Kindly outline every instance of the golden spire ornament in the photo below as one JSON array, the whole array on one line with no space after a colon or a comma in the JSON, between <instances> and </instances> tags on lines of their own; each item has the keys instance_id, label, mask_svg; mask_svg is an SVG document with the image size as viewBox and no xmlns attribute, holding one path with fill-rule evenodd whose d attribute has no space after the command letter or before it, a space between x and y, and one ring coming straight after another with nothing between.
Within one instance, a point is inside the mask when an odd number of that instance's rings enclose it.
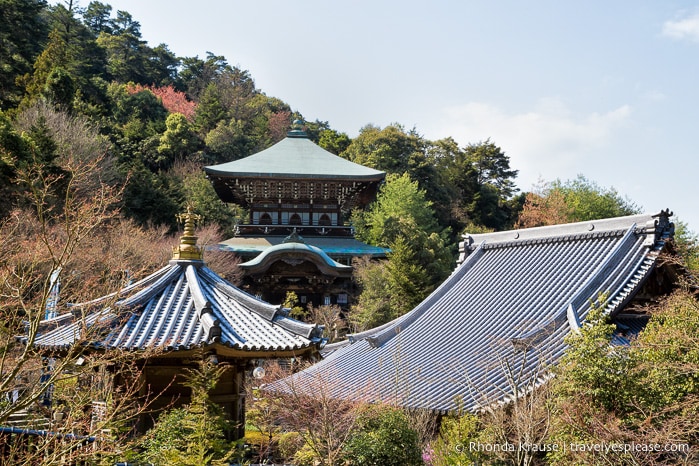
<instances>
[{"instance_id":1,"label":"golden spire ornament","mask_svg":"<svg viewBox=\"0 0 699 466\"><path fill-rule=\"evenodd\" d=\"M173 260L203 260L203 251L197 244L198 237L195 234L195 227L197 222L201 222L203 217L200 215L193 213L191 204L187 204L187 213L177 215L178 222L184 223L184 233L180 238L180 243L173 248Z\"/></svg>"}]
</instances>

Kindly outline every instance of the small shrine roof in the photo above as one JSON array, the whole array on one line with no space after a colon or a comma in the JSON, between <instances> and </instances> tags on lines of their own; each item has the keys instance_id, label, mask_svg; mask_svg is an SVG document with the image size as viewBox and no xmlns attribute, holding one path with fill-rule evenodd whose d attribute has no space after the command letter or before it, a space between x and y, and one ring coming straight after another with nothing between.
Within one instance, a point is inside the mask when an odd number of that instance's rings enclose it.
<instances>
[{"instance_id":1,"label":"small shrine roof","mask_svg":"<svg viewBox=\"0 0 699 466\"><path fill-rule=\"evenodd\" d=\"M326 273L334 275L351 275L353 267L339 263L334 260L320 248L306 243L304 239L294 230L291 235L287 236L282 242L266 249L256 257L244 263L240 264L241 268L251 271L255 270L259 271L267 269L271 263L280 260L298 262L305 260L315 263L322 270Z\"/></svg>"},{"instance_id":2,"label":"small shrine roof","mask_svg":"<svg viewBox=\"0 0 699 466\"><path fill-rule=\"evenodd\" d=\"M255 258L239 265L243 268L253 268L258 266L273 256L294 255L312 255L317 257L323 264L329 268L344 271L346 270L351 271L352 267L338 263L331 258L321 249L317 247L303 243L283 243L271 247L267 249Z\"/></svg>"},{"instance_id":3,"label":"small shrine roof","mask_svg":"<svg viewBox=\"0 0 699 466\"><path fill-rule=\"evenodd\" d=\"M297 355L318 349L323 344L322 327L298 321L287 316L287 309L263 301L237 288L220 277L206 266L196 242L190 217L185 225L185 232L168 265L117 293L72 306L70 312L43 322L35 343L38 347L61 349L77 343L85 343L97 348L135 350L149 348L160 348L168 351L185 350L216 344L248 353L252 359L260 352L282 355Z\"/></svg>"},{"instance_id":4,"label":"small shrine roof","mask_svg":"<svg viewBox=\"0 0 699 466\"><path fill-rule=\"evenodd\" d=\"M632 335L644 321L618 314L640 290L656 266L660 252L675 230L666 211L656 215L647 214L612 219L480 235L466 235L461 246L461 261L450 277L412 311L380 327L349 336L348 340L324 347L325 359L305 370L272 385L267 389L283 391L292 383L297 389L313 389L314 383L325 374L332 374L332 382L325 388L333 397L394 403L407 408L428 409L439 413L455 412L461 409L476 411L494 404L504 403L551 377L548 368L559 360L567 346L563 338L569 333L578 331L591 306L601 295L606 294L606 301L599 303L610 316L619 318L619 326Z\"/></svg>"},{"instance_id":5,"label":"small shrine roof","mask_svg":"<svg viewBox=\"0 0 699 466\"><path fill-rule=\"evenodd\" d=\"M381 181L385 176L384 172L360 165L338 156L322 148L311 141L303 131L290 131L288 137L268 148L260 152L241 159L217 165L204 167L206 174L214 177L237 178L302 178L325 179L345 179L361 181Z\"/></svg>"},{"instance_id":6,"label":"small shrine roof","mask_svg":"<svg viewBox=\"0 0 699 466\"><path fill-rule=\"evenodd\" d=\"M327 237L305 237L305 242L322 250L325 254L336 257L360 257L364 256L379 257L385 257L390 250L383 248L369 245L353 238ZM272 247L283 244L284 236L261 236L259 237L234 237L224 241L215 246L215 247L224 251L234 252L242 254L259 254L267 250Z\"/></svg>"}]
</instances>

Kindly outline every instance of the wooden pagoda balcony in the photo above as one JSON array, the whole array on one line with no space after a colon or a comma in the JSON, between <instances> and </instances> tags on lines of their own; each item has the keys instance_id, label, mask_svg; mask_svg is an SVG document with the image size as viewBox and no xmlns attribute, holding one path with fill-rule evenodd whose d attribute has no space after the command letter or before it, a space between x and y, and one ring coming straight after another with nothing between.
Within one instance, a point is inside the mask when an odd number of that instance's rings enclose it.
<instances>
[{"instance_id":1,"label":"wooden pagoda balcony","mask_svg":"<svg viewBox=\"0 0 699 466\"><path fill-rule=\"evenodd\" d=\"M295 228L299 235L307 237L321 236L334 237L354 237L354 229L350 226L331 226L309 225L262 225L244 224L236 226L235 231L235 236L286 236L292 233Z\"/></svg>"}]
</instances>

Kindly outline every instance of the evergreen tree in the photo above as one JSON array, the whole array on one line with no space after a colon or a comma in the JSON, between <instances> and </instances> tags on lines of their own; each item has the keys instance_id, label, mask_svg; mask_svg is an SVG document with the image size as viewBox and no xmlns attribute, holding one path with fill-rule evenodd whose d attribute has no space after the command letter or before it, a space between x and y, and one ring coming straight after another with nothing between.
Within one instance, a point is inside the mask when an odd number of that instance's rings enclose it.
<instances>
[{"instance_id":1,"label":"evergreen tree","mask_svg":"<svg viewBox=\"0 0 699 466\"><path fill-rule=\"evenodd\" d=\"M74 89L73 81L67 70L70 60L67 41L66 43L64 36L56 28L49 34L49 42L34 64L34 72L31 78L25 78L27 94L23 100L23 105L27 107L38 99L43 97L54 104L68 108L72 100Z\"/></svg>"},{"instance_id":2,"label":"evergreen tree","mask_svg":"<svg viewBox=\"0 0 699 466\"><path fill-rule=\"evenodd\" d=\"M372 125L368 125L362 128L359 135L354 139L347 149L344 154L348 159L356 163L390 173L401 174L409 172L409 159L413 153L421 151L424 141L414 133L406 133L403 127L397 124L393 124L382 129Z\"/></svg>"},{"instance_id":3,"label":"evergreen tree","mask_svg":"<svg viewBox=\"0 0 699 466\"><path fill-rule=\"evenodd\" d=\"M112 10L112 6L96 1L91 1L88 6L82 14L82 18L84 23L92 33L95 38L102 32L109 34L113 33L112 22L110 18Z\"/></svg>"},{"instance_id":4,"label":"evergreen tree","mask_svg":"<svg viewBox=\"0 0 699 466\"><path fill-rule=\"evenodd\" d=\"M30 160L32 156L32 150L31 143L26 136L20 135L14 128L10 119L0 110L0 197L5 200L0 205L0 221L9 213L17 199L18 189L15 183L18 168L26 165Z\"/></svg>"},{"instance_id":5,"label":"evergreen tree","mask_svg":"<svg viewBox=\"0 0 699 466\"><path fill-rule=\"evenodd\" d=\"M205 135L216 127L218 123L226 118L226 112L221 102L216 85L210 82L204 90L199 102L196 112L194 121L197 129L200 133Z\"/></svg>"},{"instance_id":6,"label":"evergreen tree","mask_svg":"<svg viewBox=\"0 0 699 466\"><path fill-rule=\"evenodd\" d=\"M182 59L181 70L178 76L178 88L185 90L189 97L196 101L200 100L205 89L211 84L215 84L218 80L224 71L232 69L223 56L217 56L208 51L206 60L202 60L197 57L186 57Z\"/></svg>"},{"instance_id":7,"label":"evergreen tree","mask_svg":"<svg viewBox=\"0 0 699 466\"><path fill-rule=\"evenodd\" d=\"M225 365L216 365L209 361L201 360L199 368L188 371L187 381L186 385L192 389L191 403L183 408L174 409L160 415L156 424L141 442L144 449L143 460L158 466L176 466L229 465L235 449L225 439L225 432L229 427L222 408L211 401L209 393L214 389L220 378L227 369Z\"/></svg>"},{"instance_id":8,"label":"evergreen tree","mask_svg":"<svg viewBox=\"0 0 699 466\"><path fill-rule=\"evenodd\" d=\"M387 247L400 236L411 236L415 227L429 233L439 232L441 229L431 208L431 202L426 199L425 191L420 189L417 182L411 180L409 175L405 173L400 176L396 175L388 175L375 201L366 212L356 212L353 219L357 231L356 235L361 240L378 246Z\"/></svg>"},{"instance_id":9,"label":"evergreen tree","mask_svg":"<svg viewBox=\"0 0 699 466\"><path fill-rule=\"evenodd\" d=\"M195 213L202 215L206 223L212 223L217 225L222 229L223 233L226 237L230 237L234 235L234 228L237 223L241 223L246 215L245 211L240 207L234 204L225 203L219 199L211 183L207 178L203 170L197 165L193 163L186 166L184 170L186 174L181 177L182 181L182 197L187 203L191 204Z\"/></svg>"},{"instance_id":10,"label":"evergreen tree","mask_svg":"<svg viewBox=\"0 0 699 466\"><path fill-rule=\"evenodd\" d=\"M469 145L464 150L463 167L464 173L457 176L456 184L460 190L465 209L470 222L496 230L503 230L512 227L521 203L512 197L518 191L513 181L518 172L510 168L509 159L500 148L490 141L491 140Z\"/></svg>"},{"instance_id":11,"label":"evergreen tree","mask_svg":"<svg viewBox=\"0 0 699 466\"><path fill-rule=\"evenodd\" d=\"M141 225L167 225L175 229L175 216L182 211L180 207L183 203L181 187L172 179L163 174L156 174L147 169L139 159L124 167L128 175L128 182L123 195L123 212L126 217L133 219Z\"/></svg>"},{"instance_id":12,"label":"evergreen tree","mask_svg":"<svg viewBox=\"0 0 699 466\"><path fill-rule=\"evenodd\" d=\"M214 129L207 134L205 139L208 157L212 163L221 163L236 160L251 155L254 151L254 141L246 134L244 122L233 120L228 121L222 120L218 124Z\"/></svg>"},{"instance_id":13,"label":"evergreen tree","mask_svg":"<svg viewBox=\"0 0 699 466\"><path fill-rule=\"evenodd\" d=\"M152 165L162 168L167 168L177 159L182 159L186 158L195 152L200 145L200 141L192 129L185 116L179 113L171 113L166 120L166 130L160 137L157 152L159 157L155 160L151 161Z\"/></svg>"},{"instance_id":14,"label":"evergreen tree","mask_svg":"<svg viewBox=\"0 0 699 466\"><path fill-rule=\"evenodd\" d=\"M418 188L418 183L411 180L407 172L403 176L389 175L376 200L365 212L354 212L352 219L358 238L368 243L388 248L392 251L385 266L371 265L368 273L359 279L363 291L352 311L350 319L359 327L378 325L401 315L411 309L425 298L449 273L454 265L451 251L447 244L447 231L441 229L431 209L431 203L426 199L424 191ZM373 301L376 296L386 292L385 300Z\"/></svg>"},{"instance_id":15,"label":"evergreen tree","mask_svg":"<svg viewBox=\"0 0 699 466\"><path fill-rule=\"evenodd\" d=\"M417 252L404 237L398 237L391 245L391 252L386 267L388 288L391 312L389 320L399 317L411 310L421 302L434 287L434 283L427 271L421 264Z\"/></svg>"},{"instance_id":16,"label":"evergreen tree","mask_svg":"<svg viewBox=\"0 0 699 466\"><path fill-rule=\"evenodd\" d=\"M385 261L356 260L353 265L354 269L353 276L361 291L347 318L353 327L352 332L358 332L373 328L392 320L391 296L389 286L388 273Z\"/></svg>"},{"instance_id":17,"label":"evergreen tree","mask_svg":"<svg viewBox=\"0 0 699 466\"><path fill-rule=\"evenodd\" d=\"M332 129L325 129L320 132L318 143L319 146L337 155L341 155L348 148L352 141L346 133L341 133Z\"/></svg>"},{"instance_id":18,"label":"evergreen tree","mask_svg":"<svg viewBox=\"0 0 699 466\"><path fill-rule=\"evenodd\" d=\"M23 91L22 87L17 84L16 78L29 74L36 59L42 50L49 32L49 27L43 14L46 10L47 4L46 0L0 0L0 7L0 62L0 109L8 109L17 105L22 97Z\"/></svg>"}]
</instances>

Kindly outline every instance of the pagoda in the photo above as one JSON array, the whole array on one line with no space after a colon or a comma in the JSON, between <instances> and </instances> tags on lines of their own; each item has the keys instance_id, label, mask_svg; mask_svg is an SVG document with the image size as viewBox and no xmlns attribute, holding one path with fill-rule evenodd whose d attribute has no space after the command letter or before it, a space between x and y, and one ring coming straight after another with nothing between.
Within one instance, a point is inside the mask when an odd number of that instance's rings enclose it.
<instances>
[{"instance_id":1,"label":"pagoda","mask_svg":"<svg viewBox=\"0 0 699 466\"><path fill-rule=\"evenodd\" d=\"M234 237L220 244L219 249L236 253L246 262L241 264L244 274L242 288L270 302L283 302L288 291L294 291L302 304L310 303L314 305L335 304L346 307L351 289L352 259L356 257L385 257L387 250L368 245L355 239L353 228L346 221L352 209L364 207L374 200L385 173L352 162L327 151L312 142L297 120L285 139L258 153L227 163L205 167L205 171L220 199L225 202L235 203L249 210L249 223L237 225Z\"/></svg>"},{"instance_id":2,"label":"pagoda","mask_svg":"<svg viewBox=\"0 0 699 466\"><path fill-rule=\"evenodd\" d=\"M211 399L222 407L227 416L237 428L229 437L238 438L244 436L244 376L263 358L315 358L325 342L322 337L323 328L316 325L303 323L287 316L288 309L269 304L233 286L207 267L194 230L197 215L189 212L183 216L184 233L168 265L116 293L84 303L71 305L70 311L42 322L39 334L34 343L37 348L59 355L77 344L86 345L88 352L129 351L135 359L142 358L142 387L149 387L151 394L160 394L151 408L155 410L189 403L192 391L182 383L188 367L195 367L202 354L218 364L225 363L227 368L211 395ZM151 419L144 419L140 430L148 429Z\"/></svg>"}]
</instances>

